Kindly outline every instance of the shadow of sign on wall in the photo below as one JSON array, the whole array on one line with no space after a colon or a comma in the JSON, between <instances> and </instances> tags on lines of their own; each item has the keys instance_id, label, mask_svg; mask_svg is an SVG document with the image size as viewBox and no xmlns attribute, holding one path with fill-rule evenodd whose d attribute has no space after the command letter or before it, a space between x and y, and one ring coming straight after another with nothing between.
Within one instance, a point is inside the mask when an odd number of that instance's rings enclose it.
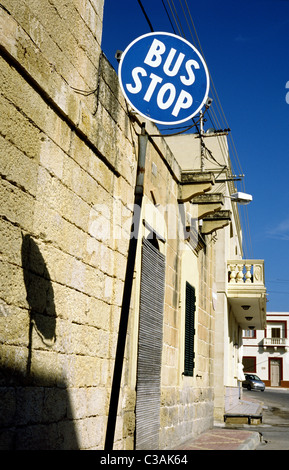
<instances>
[{"instance_id":1,"label":"shadow of sign on wall","mask_svg":"<svg viewBox=\"0 0 289 470\"><path fill-rule=\"evenodd\" d=\"M50 277L45 260L35 239L22 233L21 246L21 255L26 298L29 308L27 356L22 344L19 353L15 353L15 347L11 346L12 352L2 359L0 366L0 450L78 450L80 446L75 426L74 409L71 404L70 393L64 375L58 376L53 347L56 341L56 309L54 297L53 284ZM26 361L22 366L21 358ZM43 355L40 349L48 353ZM37 360L34 368L33 359ZM10 327L7 323L7 332ZM49 358L51 352L53 358Z\"/></svg>"},{"instance_id":2,"label":"shadow of sign on wall","mask_svg":"<svg viewBox=\"0 0 289 470\"><path fill-rule=\"evenodd\" d=\"M56 340L56 311L54 301L54 295L53 288L48 270L44 259L37 244L30 235L22 235L22 247L21 251L24 280L27 296L26 298L29 305L29 312L30 316L29 325L29 351L27 365L27 373L30 374L31 370L32 348L32 334L34 328L44 344L48 347L53 345Z\"/></svg>"}]
</instances>

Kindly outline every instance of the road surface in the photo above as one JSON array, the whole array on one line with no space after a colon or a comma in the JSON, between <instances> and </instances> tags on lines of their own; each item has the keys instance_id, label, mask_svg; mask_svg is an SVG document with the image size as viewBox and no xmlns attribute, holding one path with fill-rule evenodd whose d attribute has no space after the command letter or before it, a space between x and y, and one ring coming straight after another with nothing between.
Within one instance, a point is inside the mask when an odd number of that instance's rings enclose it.
<instances>
[{"instance_id":1,"label":"road surface","mask_svg":"<svg viewBox=\"0 0 289 470\"><path fill-rule=\"evenodd\" d=\"M263 418L262 425L258 426L249 426L254 430L260 432L262 436L262 441L256 450L289 450L289 389L267 388L264 392L243 390L243 398L244 400L252 398L252 399L260 401L263 405Z\"/></svg>"}]
</instances>

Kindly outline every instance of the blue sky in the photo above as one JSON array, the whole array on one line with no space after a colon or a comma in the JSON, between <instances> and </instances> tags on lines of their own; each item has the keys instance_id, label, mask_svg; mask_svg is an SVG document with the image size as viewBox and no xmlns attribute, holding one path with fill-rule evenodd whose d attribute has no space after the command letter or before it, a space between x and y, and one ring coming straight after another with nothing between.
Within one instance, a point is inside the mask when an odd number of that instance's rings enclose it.
<instances>
[{"instance_id":1,"label":"blue sky","mask_svg":"<svg viewBox=\"0 0 289 470\"><path fill-rule=\"evenodd\" d=\"M245 256L249 259L265 259L265 281L268 293L267 311L289 311L289 33L289 0L214 0L199 1L191 0L141 0L154 31L165 31L181 35L196 46L205 58L213 83L209 96L213 97L212 114L215 123L231 129L229 142L234 171L246 174L238 189L253 194L253 202L241 210L245 240ZM103 39L102 47L106 56L117 71L117 62L114 57L116 50L123 50L136 38L151 31L137 0L105 0ZM170 21L163 5L170 14ZM288 92L288 104L285 98ZM211 121L206 126L212 127ZM174 13L175 23L170 7Z\"/></svg>"}]
</instances>

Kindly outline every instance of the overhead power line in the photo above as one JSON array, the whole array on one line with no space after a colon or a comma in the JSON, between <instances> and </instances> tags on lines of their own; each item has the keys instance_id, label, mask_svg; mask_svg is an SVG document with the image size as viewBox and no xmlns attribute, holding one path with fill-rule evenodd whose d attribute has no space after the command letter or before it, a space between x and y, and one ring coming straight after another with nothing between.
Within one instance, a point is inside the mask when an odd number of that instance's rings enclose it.
<instances>
[{"instance_id":1,"label":"overhead power line","mask_svg":"<svg viewBox=\"0 0 289 470\"><path fill-rule=\"evenodd\" d=\"M173 24L170 17L166 6L165 5L164 0L162 0L162 3L166 13L169 21L171 25L173 31L176 35L176 32L174 28Z\"/></svg>"},{"instance_id":2,"label":"overhead power line","mask_svg":"<svg viewBox=\"0 0 289 470\"><path fill-rule=\"evenodd\" d=\"M200 52L206 62L205 56L188 4L187 0L179 0L180 8L177 8L174 0L161 0L164 10L174 34L177 34L192 43ZM210 68L208 67L210 79L213 102L208 111L207 115L214 129L228 129L229 127L224 111L210 72ZM254 258L247 205L242 207L239 212L240 218L246 234L243 241L244 245L244 254L246 258ZM243 175L242 169L231 131L227 139L231 164L231 173ZM154 32L153 26L142 4L141 0L137 0L140 6L148 24L152 32ZM227 150L223 139L217 137L221 152L226 160ZM244 179L242 178L240 184L243 192L246 192ZM189 39L185 32L186 26L189 33ZM211 152L209 157L214 159ZM183 24L185 20L185 25Z\"/></svg>"},{"instance_id":3,"label":"overhead power line","mask_svg":"<svg viewBox=\"0 0 289 470\"><path fill-rule=\"evenodd\" d=\"M138 0L138 2L142 11L151 30L151 32L155 32L154 31L153 27L145 10L141 1L142 0Z\"/></svg>"}]
</instances>

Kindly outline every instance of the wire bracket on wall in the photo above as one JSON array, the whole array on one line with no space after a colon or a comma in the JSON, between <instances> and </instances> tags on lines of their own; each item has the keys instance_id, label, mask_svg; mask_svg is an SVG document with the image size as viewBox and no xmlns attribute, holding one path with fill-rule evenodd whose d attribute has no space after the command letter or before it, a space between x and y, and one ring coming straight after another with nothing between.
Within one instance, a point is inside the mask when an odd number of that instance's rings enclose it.
<instances>
[{"instance_id":1,"label":"wire bracket on wall","mask_svg":"<svg viewBox=\"0 0 289 470\"><path fill-rule=\"evenodd\" d=\"M162 133L156 134L151 134L150 137L160 137L162 138L168 136L173 136L185 133L186 132L194 127L196 127L199 133L198 125L206 112L209 109L210 105L211 104L206 104L205 106L205 110L201 118L201 115L196 123L193 119L194 124L193 124L178 132L173 133L169 134L160 134ZM135 115L139 114L138 112L130 109L128 113L131 118L134 118Z\"/></svg>"}]
</instances>

